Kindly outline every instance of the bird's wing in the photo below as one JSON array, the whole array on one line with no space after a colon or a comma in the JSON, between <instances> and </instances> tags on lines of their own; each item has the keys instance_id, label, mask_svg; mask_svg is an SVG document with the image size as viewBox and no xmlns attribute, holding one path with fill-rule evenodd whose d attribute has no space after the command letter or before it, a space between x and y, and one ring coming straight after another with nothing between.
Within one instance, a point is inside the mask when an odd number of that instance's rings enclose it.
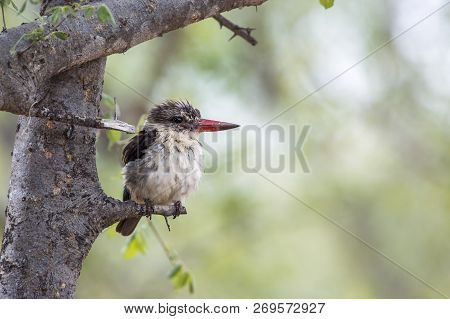
<instances>
[{"instance_id":1,"label":"bird's wing","mask_svg":"<svg viewBox=\"0 0 450 319\"><path fill-rule=\"evenodd\" d=\"M146 149L155 141L157 132L154 130L141 130L137 135L130 139L129 143L126 146L123 151L122 157L123 165L125 165L129 162L135 161L136 159L140 159L144 154Z\"/></svg>"},{"instance_id":2,"label":"bird's wing","mask_svg":"<svg viewBox=\"0 0 450 319\"><path fill-rule=\"evenodd\" d=\"M131 194L129 190L126 186L124 186L123 191L123 201L126 201L131 200Z\"/></svg>"}]
</instances>

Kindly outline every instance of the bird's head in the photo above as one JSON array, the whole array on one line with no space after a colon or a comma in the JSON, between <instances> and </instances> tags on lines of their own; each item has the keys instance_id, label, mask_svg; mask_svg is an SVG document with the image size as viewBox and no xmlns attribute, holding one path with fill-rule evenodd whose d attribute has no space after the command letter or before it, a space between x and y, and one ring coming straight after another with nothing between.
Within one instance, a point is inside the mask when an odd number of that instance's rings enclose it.
<instances>
[{"instance_id":1,"label":"bird's head","mask_svg":"<svg viewBox=\"0 0 450 319\"><path fill-rule=\"evenodd\" d=\"M169 129L178 131L197 132L211 132L231 129L234 128L239 127L239 125L223 122L211 120L203 119L201 117L200 111L192 106L190 103L181 101L170 101L170 100L154 107L150 112L147 119L148 123L153 124L161 125Z\"/></svg>"}]
</instances>

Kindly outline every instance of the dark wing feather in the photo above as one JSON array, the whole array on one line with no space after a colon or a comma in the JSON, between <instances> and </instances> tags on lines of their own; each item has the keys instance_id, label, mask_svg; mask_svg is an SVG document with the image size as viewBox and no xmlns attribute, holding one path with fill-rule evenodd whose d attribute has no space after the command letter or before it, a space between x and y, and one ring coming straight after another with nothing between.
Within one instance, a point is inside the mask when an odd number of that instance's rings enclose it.
<instances>
[{"instance_id":1,"label":"dark wing feather","mask_svg":"<svg viewBox=\"0 0 450 319\"><path fill-rule=\"evenodd\" d=\"M126 186L124 186L123 193L123 201L127 201L131 199L131 194L129 190Z\"/></svg>"},{"instance_id":2,"label":"dark wing feather","mask_svg":"<svg viewBox=\"0 0 450 319\"><path fill-rule=\"evenodd\" d=\"M116 231L124 236L128 236L128 235L132 234L139 222L140 218L141 217L136 217L134 218L129 218L122 220L118 223L116 227ZM130 192L126 186L125 185L123 192L123 201L127 201L131 199L131 196Z\"/></svg>"},{"instance_id":3,"label":"dark wing feather","mask_svg":"<svg viewBox=\"0 0 450 319\"><path fill-rule=\"evenodd\" d=\"M144 154L146 149L155 141L156 137L156 130L152 130L146 131L144 130L139 132L136 136L132 138L126 146L123 151L123 158L122 156L123 165L141 158ZM136 217L134 218L128 218L120 221L116 227L116 231L120 233L124 236L127 236L132 234L139 222L140 217ZM131 194L128 188L125 185L123 193L123 201L131 200Z\"/></svg>"},{"instance_id":4,"label":"dark wing feather","mask_svg":"<svg viewBox=\"0 0 450 319\"><path fill-rule=\"evenodd\" d=\"M145 150L155 141L156 137L156 130L151 130L147 131L142 129L137 135L132 138L126 146L123 151L123 158L122 156L123 165L125 165L129 162L135 161L137 159L141 158L144 154Z\"/></svg>"}]
</instances>

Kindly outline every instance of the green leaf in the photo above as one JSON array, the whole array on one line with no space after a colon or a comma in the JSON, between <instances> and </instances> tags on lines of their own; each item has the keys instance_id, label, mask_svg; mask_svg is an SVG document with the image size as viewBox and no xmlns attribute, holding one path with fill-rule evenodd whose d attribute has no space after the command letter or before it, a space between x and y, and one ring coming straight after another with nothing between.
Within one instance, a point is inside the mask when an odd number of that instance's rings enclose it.
<instances>
[{"instance_id":1,"label":"green leaf","mask_svg":"<svg viewBox=\"0 0 450 319\"><path fill-rule=\"evenodd\" d=\"M194 288L192 276L181 264L177 264L173 269L169 275L169 277L171 281L174 288L178 290L183 288L187 286L190 293L194 293Z\"/></svg>"},{"instance_id":2,"label":"green leaf","mask_svg":"<svg viewBox=\"0 0 450 319\"><path fill-rule=\"evenodd\" d=\"M103 91L101 102L108 108L112 110L115 110L116 106L115 98L104 92Z\"/></svg>"},{"instance_id":3,"label":"green leaf","mask_svg":"<svg viewBox=\"0 0 450 319\"><path fill-rule=\"evenodd\" d=\"M331 8L334 4L334 0L320 0L321 5L326 9L327 9Z\"/></svg>"},{"instance_id":4,"label":"green leaf","mask_svg":"<svg viewBox=\"0 0 450 319\"><path fill-rule=\"evenodd\" d=\"M54 10L51 11L51 15L49 16L49 20L52 26L56 26L60 23L62 14L62 10L61 7L55 7Z\"/></svg>"},{"instance_id":5,"label":"green leaf","mask_svg":"<svg viewBox=\"0 0 450 319\"><path fill-rule=\"evenodd\" d=\"M114 144L115 144L121 140L122 132L114 130L107 130L106 134L109 141L108 148L110 150Z\"/></svg>"},{"instance_id":6,"label":"green leaf","mask_svg":"<svg viewBox=\"0 0 450 319\"><path fill-rule=\"evenodd\" d=\"M180 273L172 278L171 279L173 286L177 290L182 288L186 286L187 283L188 285L189 275L187 272L180 272Z\"/></svg>"},{"instance_id":7,"label":"green leaf","mask_svg":"<svg viewBox=\"0 0 450 319\"><path fill-rule=\"evenodd\" d=\"M61 31L55 31L51 33L51 35L59 39L63 40L67 40L69 38L69 34L65 32Z\"/></svg>"},{"instance_id":8,"label":"green leaf","mask_svg":"<svg viewBox=\"0 0 450 319\"><path fill-rule=\"evenodd\" d=\"M94 15L95 7L91 5L84 5L86 6L82 6L82 7L84 14L85 17L88 18L92 17Z\"/></svg>"},{"instance_id":9,"label":"green leaf","mask_svg":"<svg viewBox=\"0 0 450 319\"><path fill-rule=\"evenodd\" d=\"M44 32L44 28L42 27L38 27L38 28L31 30L28 32L24 34L24 39L32 41L32 43L35 43L40 41L44 39L45 37Z\"/></svg>"},{"instance_id":10,"label":"green leaf","mask_svg":"<svg viewBox=\"0 0 450 319\"><path fill-rule=\"evenodd\" d=\"M76 14L74 10L71 6L65 5L67 6L62 6L62 12L65 18L66 17L71 16L75 16Z\"/></svg>"},{"instance_id":11,"label":"green leaf","mask_svg":"<svg viewBox=\"0 0 450 319\"><path fill-rule=\"evenodd\" d=\"M133 258L138 254L140 253L145 254L147 251L147 244L145 239L142 233L138 231L136 231L131 237L128 241L123 253L124 258L128 260Z\"/></svg>"},{"instance_id":12,"label":"green leaf","mask_svg":"<svg viewBox=\"0 0 450 319\"><path fill-rule=\"evenodd\" d=\"M19 15L23 13L26 8L27 2L26 0L25 0L17 13Z\"/></svg>"},{"instance_id":13,"label":"green leaf","mask_svg":"<svg viewBox=\"0 0 450 319\"><path fill-rule=\"evenodd\" d=\"M104 24L110 24L114 26L116 25L116 23L111 11L110 10L105 4L103 4L99 6L96 13L97 13L97 16L100 22Z\"/></svg>"},{"instance_id":14,"label":"green leaf","mask_svg":"<svg viewBox=\"0 0 450 319\"><path fill-rule=\"evenodd\" d=\"M176 276L179 275L177 274L183 270L183 266L181 264L177 264L179 265L176 265L173 269L169 274L168 276L170 280L171 279Z\"/></svg>"},{"instance_id":15,"label":"green leaf","mask_svg":"<svg viewBox=\"0 0 450 319\"><path fill-rule=\"evenodd\" d=\"M14 2L10 0L10 2L13 7L17 12L18 10L18 8Z\"/></svg>"}]
</instances>

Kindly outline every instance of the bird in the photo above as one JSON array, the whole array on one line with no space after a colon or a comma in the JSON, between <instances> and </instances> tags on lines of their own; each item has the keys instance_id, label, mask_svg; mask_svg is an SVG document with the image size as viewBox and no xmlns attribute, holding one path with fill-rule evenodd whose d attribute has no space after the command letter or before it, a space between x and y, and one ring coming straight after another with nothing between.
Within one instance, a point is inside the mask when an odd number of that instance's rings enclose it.
<instances>
[{"instance_id":1,"label":"bird","mask_svg":"<svg viewBox=\"0 0 450 319\"><path fill-rule=\"evenodd\" d=\"M124 178L123 201L131 200L139 204L154 205L174 205L177 212L181 209L182 202L196 189L203 173L203 149L199 138L201 132L214 132L236 128L240 125L201 118L201 112L186 101L179 101L169 100L153 107L149 112L142 128L136 135L129 140L122 153L123 174ZM122 219L116 226L116 231L125 237L132 234L139 222L140 217ZM167 226L171 229L166 218Z\"/></svg>"}]
</instances>

